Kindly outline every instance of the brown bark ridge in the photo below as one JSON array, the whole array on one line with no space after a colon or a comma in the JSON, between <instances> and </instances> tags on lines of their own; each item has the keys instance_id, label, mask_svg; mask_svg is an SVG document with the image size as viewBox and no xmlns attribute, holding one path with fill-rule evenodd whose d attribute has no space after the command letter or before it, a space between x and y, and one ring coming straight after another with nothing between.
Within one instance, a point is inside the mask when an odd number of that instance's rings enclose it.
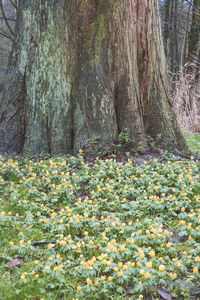
<instances>
[{"instance_id":1,"label":"brown bark ridge","mask_svg":"<svg viewBox=\"0 0 200 300\"><path fill-rule=\"evenodd\" d=\"M0 128L0 152L23 153L30 152L34 154L49 152L53 154L67 153L83 148L90 152L95 152L116 141L118 134L126 128L129 129L133 147L140 145L147 147L147 135L154 137L160 133L167 148L185 149L185 143L177 124L170 100L170 91L168 83L160 24L157 0L103 0L99 1L89 0L60 1L54 0L43 1L21 0L19 4L16 31L16 39L13 44L6 84L1 103Z\"/></svg>"}]
</instances>

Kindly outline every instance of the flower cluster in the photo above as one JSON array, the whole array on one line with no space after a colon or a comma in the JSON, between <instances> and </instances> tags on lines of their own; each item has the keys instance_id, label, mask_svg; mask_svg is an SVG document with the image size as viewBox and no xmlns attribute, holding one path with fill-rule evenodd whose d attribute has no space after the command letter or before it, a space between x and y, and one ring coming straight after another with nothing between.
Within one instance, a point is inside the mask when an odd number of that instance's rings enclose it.
<instances>
[{"instance_id":1,"label":"flower cluster","mask_svg":"<svg viewBox=\"0 0 200 300\"><path fill-rule=\"evenodd\" d=\"M77 157L52 158L48 160L10 159L0 158L0 218L1 234L0 265L3 276L0 285L0 299L22 299L26 298L51 299L64 296L68 299L123 299L127 298L142 299L150 293L157 297L158 287L167 288L177 300L188 294L198 283L200 278L200 180L199 162L192 160L181 160L172 156L166 161L153 160L140 165L130 159L126 163L118 162L114 159L95 159L94 163L84 162L84 156L81 151ZM8 262L19 258L23 261L11 271L8 267Z\"/></svg>"}]
</instances>

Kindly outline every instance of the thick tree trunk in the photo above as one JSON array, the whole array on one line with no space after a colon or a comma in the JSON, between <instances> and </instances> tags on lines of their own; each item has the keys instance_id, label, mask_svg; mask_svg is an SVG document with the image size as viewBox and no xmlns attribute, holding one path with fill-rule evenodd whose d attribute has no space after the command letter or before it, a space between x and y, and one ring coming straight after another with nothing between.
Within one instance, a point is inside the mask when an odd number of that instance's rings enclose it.
<instances>
[{"instance_id":1,"label":"thick tree trunk","mask_svg":"<svg viewBox=\"0 0 200 300\"><path fill-rule=\"evenodd\" d=\"M89 0L49 0L45 1L21 0L19 4L19 12L16 31L17 36L10 59L10 66L7 78L7 84L3 94L2 110L0 118L0 151L23 153L30 151L35 154L43 152L58 153L65 153L83 148L90 152L98 150L116 140L118 133L126 128L130 129L130 135L134 146L140 144L146 148L146 135L156 137L157 133L162 135L163 140L168 148L185 148L185 143L177 125L170 100L170 94L166 71L164 50L161 35L158 6L157 0L103 0L99 1Z\"/></svg>"}]
</instances>

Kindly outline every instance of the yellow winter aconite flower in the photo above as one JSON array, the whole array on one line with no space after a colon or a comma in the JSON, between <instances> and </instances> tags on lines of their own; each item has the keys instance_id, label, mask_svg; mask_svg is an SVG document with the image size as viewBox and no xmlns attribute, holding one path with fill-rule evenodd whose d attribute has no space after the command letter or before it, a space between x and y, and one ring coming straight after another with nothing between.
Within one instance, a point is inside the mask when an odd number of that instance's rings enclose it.
<instances>
[{"instance_id":1,"label":"yellow winter aconite flower","mask_svg":"<svg viewBox=\"0 0 200 300\"><path fill-rule=\"evenodd\" d=\"M142 269L138 272L142 275L146 274L145 273L145 270L143 269Z\"/></svg>"},{"instance_id":2,"label":"yellow winter aconite flower","mask_svg":"<svg viewBox=\"0 0 200 300\"><path fill-rule=\"evenodd\" d=\"M81 291L82 289L82 288L79 284L77 287L77 291Z\"/></svg>"},{"instance_id":3,"label":"yellow winter aconite flower","mask_svg":"<svg viewBox=\"0 0 200 300\"><path fill-rule=\"evenodd\" d=\"M121 271L117 273L118 277L123 277L124 275L123 271Z\"/></svg>"},{"instance_id":4,"label":"yellow winter aconite flower","mask_svg":"<svg viewBox=\"0 0 200 300\"><path fill-rule=\"evenodd\" d=\"M49 244L48 245L48 249L51 250L55 245L51 243Z\"/></svg>"},{"instance_id":5,"label":"yellow winter aconite flower","mask_svg":"<svg viewBox=\"0 0 200 300\"><path fill-rule=\"evenodd\" d=\"M137 267L140 267L138 268L142 267L142 264L140 262L138 262L136 263Z\"/></svg>"},{"instance_id":6,"label":"yellow winter aconite flower","mask_svg":"<svg viewBox=\"0 0 200 300\"><path fill-rule=\"evenodd\" d=\"M195 258L195 262L198 262L196 263L200 262L200 256L198 256Z\"/></svg>"},{"instance_id":7,"label":"yellow winter aconite flower","mask_svg":"<svg viewBox=\"0 0 200 300\"><path fill-rule=\"evenodd\" d=\"M152 262L150 261L151 262L147 262L146 265L147 268L150 269L152 268Z\"/></svg>"},{"instance_id":8,"label":"yellow winter aconite flower","mask_svg":"<svg viewBox=\"0 0 200 300\"><path fill-rule=\"evenodd\" d=\"M171 241L170 243L169 241L166 246L168 248L170 248L172 245Z\"/></svg>"},{"instance_id":9,"label":"yellow winter aconite flower","mask_svg":"<svg viewBox=\"0 0 200 300\"><path fill-rule=\"evenodd\" d=\"M87 277L86 282L90 287L92 284L92 280L89 278L88 279Z\"/></svg>"},{"instance_id":10,"label":"yellow winter aconite flower","mask_svg":"<svg viewBox=\"0 0 200 300\"><path fill-rule=\"evenodd\" d=\"M97 286L99 285L99 281L97 280L96 279L94 285Z\"/></svg>"},{"instance_id":11,"label":"yellow winter aconite flower","mask_svg":"<svg viewBox=\"0 0 200 300\"><path fill-rule=\"evenodd\" d=\"M159 269L160 272L164 272L166 268L165 265L161 265L160 264Z\"/></svg>"},{"instance_id":12,"label":"yellow winter aconite flower","mask_svg":"<svg viewBox=\"0 0 200 300\"><path fill-rule=\"evenodd\" d=\"M146 279L150 279L151 278L151 274L149 272L145 272L144 276Z\"/></svg>"},{"instance_id":13,"label":"yellow winter aconite flower","mask_svg":"<svg viewBox=\"0 0 200 300\"><path fill-rule=\"evenodd\" d=\"M198 273L198 267L194 267L193 269L193 273L196 274Z\"/></svg>"},{"instance_id":14,"label":"yellow winter aconite flower","mask_svg":"<svg viewBox=\"0 0 200 300\"><path fill-rule=\"evenodd\" d=\"M149 252L150 257L153 257L151 258L155 257L155 252L153 250Z\"/></svg>"},{"instance_id":15,"label":"yellow winter aconite flower","mask_svg":"<svg viewBox=\"0 0 200 300\"><path fill-rule=\"evenodd\" d=\"M169 275L169 277L173 279L174 278L178 275L175 273L170 272Z\"/></svg>"}]
</instances>

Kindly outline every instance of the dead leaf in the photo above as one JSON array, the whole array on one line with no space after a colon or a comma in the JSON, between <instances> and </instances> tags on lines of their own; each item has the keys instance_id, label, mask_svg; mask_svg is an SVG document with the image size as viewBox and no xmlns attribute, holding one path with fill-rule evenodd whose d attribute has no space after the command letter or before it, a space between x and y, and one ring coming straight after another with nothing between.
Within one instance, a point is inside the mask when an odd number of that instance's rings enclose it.
<instances>
[{"instance_id":1,"label":"dead leaf","mask_svg":"<svg viewBox=\"0 0 200 300\"><path fill-rule=\"evenodd\" d=\"M20 265L24 262L23 261L22 259L14 259L9 262L9 266L13 268L14 267L18 265Z\"/></svg>"},{"instance_id":2,"label":"dead leaf","mask_svg":"<svg viewBox=\"0 0 200 300\"><path fill-rule=\"evenodd\" d=\"M165 300L172 300L172 298L170 293L163 290L158 289L158 294Z\"/></svg>"}]
</instances>

